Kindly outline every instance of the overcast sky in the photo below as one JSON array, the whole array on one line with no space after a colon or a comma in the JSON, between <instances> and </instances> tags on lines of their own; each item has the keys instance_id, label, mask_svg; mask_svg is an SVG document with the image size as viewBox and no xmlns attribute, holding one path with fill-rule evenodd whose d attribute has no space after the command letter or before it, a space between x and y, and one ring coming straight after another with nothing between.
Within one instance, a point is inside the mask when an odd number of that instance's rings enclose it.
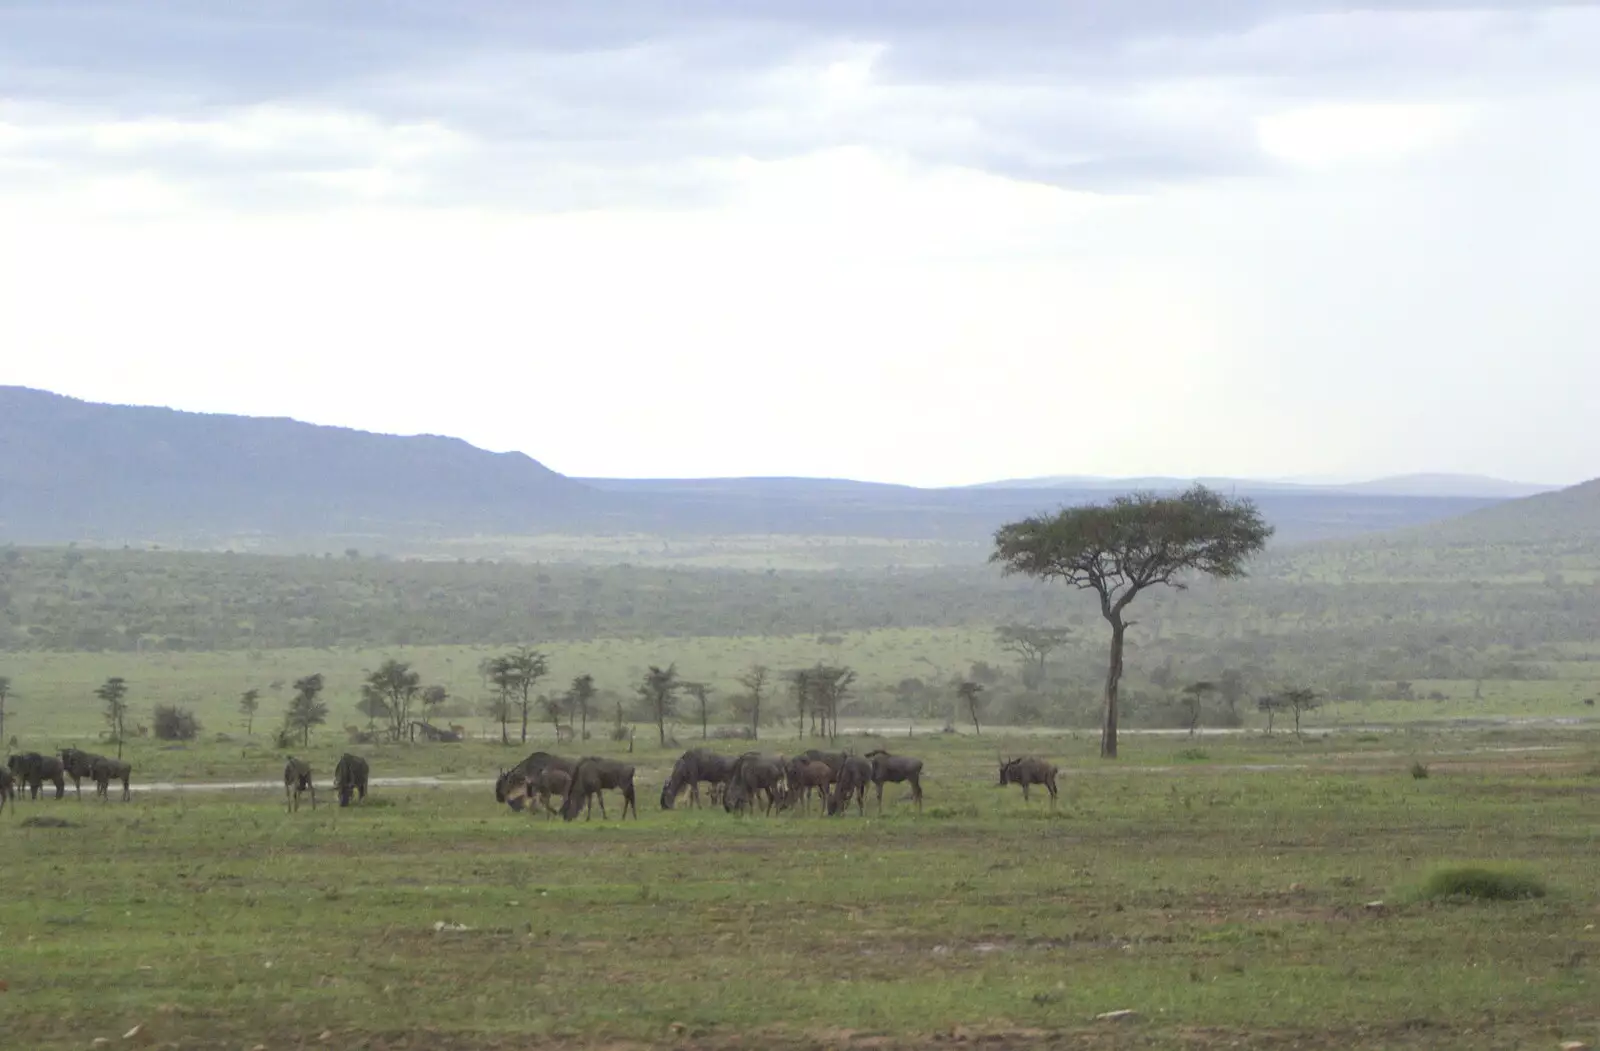
<instances>
[{"instance_id":1,"label":"overcast sky","mask_svg":"<svg viewBox=\"0 0 1600 1051\"><path fill-rule=\"evenodd\" d=\"M100 400L301 419L397 433L443 432L495 450L518 449L567 474L616 476L825 475L934 485L1056 473L1355 477L1437 469L1562 484L1600 475L1600 205L1600 9L1533 2L1377 3L1382 13L1314 0L879 0L512 0L301 2L0 0L0 380Z\"/></svg>"}]
</instances>

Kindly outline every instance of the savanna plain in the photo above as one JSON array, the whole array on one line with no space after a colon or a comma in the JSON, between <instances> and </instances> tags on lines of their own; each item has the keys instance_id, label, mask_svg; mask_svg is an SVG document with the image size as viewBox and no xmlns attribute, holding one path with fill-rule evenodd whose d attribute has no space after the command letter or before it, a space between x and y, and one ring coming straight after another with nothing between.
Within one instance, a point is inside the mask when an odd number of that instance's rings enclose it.
<instances>
[{"instance_id":1,"label":"savanna plain","mask_svg":"<svg viewBox=\"0 0 1600 1051\"><path fill-rule=\"evenodd\" d=\"M1094 725L1106 643L1098 612L1066 589L1012 587L970 568L866 574L451 564L24 548L0 561L0 673L11 681L4 735L26 750L113 749L94 689L111 676L126 678L131 723L149 723L154 704L184 707L205 727L188 741L128 736L132 801L46 794L0 814L0 1043L45 1051L106 1045L187 1048L857 1047L1518 1048L1600 1043L1600 735L1595 732L1597 598L1592 544L1511 545L1492 535L1479 542L1388 541L1269 552L1244 581L1143 598L1130 640L1121 759L1101 760ZM900 784L835 818L798 810L742 816L658 799L673 760L703 734L689 695L660 730L639 706L635 687L652 664L711 687L705 724L718 751L886 748L925 761L922 809ZM625 758L637 767L639 817L619 820L620 798L571 823L495 803L492 778L534 749ZM362 682L389 659L411 666L449 698L426 718L467 728L462 743L347 743L374 724L359 708ZM785 674L817 663L856 671L834 743L813 737L786 694ZM485 657L534 645L550 659L523 742L520 714L486 706ZM296 679L323 674L328 715L284 748L275 739ZM1000 757L1035 754L1060 765L1060 800L997 785ZM328 782L343 751L366 755L375 780L365 801L338 808ZM313 763L319 805L287 809L280 776L288 752ZM575 722L561 691L587 673L597 684L588 740L558 740ZM1047 625L1063 634L1043 661L1007 646L999 626ZM1257 699L1303 685L1320 699L1301 724ZM771 666L772 692L754 721L740 683L756 662ZM983 708L962 708L957 682L983 683ZM714 735L759 721L759 744ZM245 690L260 695L251 726L236 707Z\"/></svg>"}]
</instances>

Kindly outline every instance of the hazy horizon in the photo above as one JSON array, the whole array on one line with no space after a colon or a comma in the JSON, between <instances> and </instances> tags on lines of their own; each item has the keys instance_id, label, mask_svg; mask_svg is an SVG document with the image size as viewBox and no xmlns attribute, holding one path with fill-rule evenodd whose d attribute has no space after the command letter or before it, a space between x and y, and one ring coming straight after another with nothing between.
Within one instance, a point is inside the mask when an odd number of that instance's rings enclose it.
<instances>
[{"instance_id":1,"label":"hazy horizon","mask_svg":"<svg viewBox=\"0 0 1600 1051\"><path fill-rule=\"evenodd\" d=\"M1376 11L1329 0L1252 0L1220 12L1176 0L1141 0L1094 12L1036 0L994 4L644 2L363 8L354 13L288 0L236 8L176 0L121 6L82 0L21 0L0 10L0 381L93 400L294 419L394 434L437 433L528 455L572 477L833 477L938 487L1053 475L1370 479L1438 472L1565 486L1596 476L1588 399L1600 376L1583 263L1600 230L1589 188L1600 174L1600 151L1583 132L1600 118L1600 9L1502 0L1449 11L1423 0Z\"/></svg>"}]
</instances>

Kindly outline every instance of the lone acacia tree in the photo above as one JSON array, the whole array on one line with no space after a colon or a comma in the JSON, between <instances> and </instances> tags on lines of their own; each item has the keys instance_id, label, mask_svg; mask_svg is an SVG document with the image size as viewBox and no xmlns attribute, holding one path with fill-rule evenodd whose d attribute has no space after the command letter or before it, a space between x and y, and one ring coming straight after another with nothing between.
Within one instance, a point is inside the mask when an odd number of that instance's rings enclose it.
<instances>
[{"instance_id":1,"label":"lone acacia tree","mask_svg":"<svg viewBox=\"0 0 1600 1051\"><path fill-rule=\"evenodd\" d=\"M1095 591L1111 630L1101 754L1105 758L1117 757L1118 686L1122 675L1125 632L1132 623L1123 614L1137 594L1158 584L1185 589L1184 575L1195 572L1219 578L1241 578L1247 558L1259 552L1273 532L1251 500L1229 498L1198 484L1177 496L1163 497L1145 491L1117 497L1106 504L1074 507L1004 525L995 533L995 549L989 561L1001 563L1005 575L1020 573L1043 579L1060 579L1077 588Z\"/></svg>"},{"instance_id":2,"label":"lone acacia tree","mask_svg":"<svg viewBox=\"0 0 1600 1051\"><path fill-rule=\"evenodd\" d=\"M1024 684L1031 687L1039 687L1044 682L1047 658L1050 653L1064 645L1070 638L1070 629L1009 624L996 628L996 638L1002 649L1021 657L1024 662Z\"/></svg>"}]
</instances>

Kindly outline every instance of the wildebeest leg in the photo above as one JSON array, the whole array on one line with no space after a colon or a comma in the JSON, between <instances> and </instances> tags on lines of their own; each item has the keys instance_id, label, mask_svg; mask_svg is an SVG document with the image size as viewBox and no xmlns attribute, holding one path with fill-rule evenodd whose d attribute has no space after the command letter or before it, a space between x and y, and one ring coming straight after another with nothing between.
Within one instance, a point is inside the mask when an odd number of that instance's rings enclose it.
<instances>
[{"instance_id":1,"label":"wildebeest leg","mask_svg":"<svg viewBox=\"0 0 1600 1051\"><path fill-rule=\"evenodd\" d=\"M131 789L130 785L131 775L123 779L123 796L122 801L126 802L131 801Z\"/></svg>"},{"instance_id":2,"label":"wildebeest leg","mask_svg":"<svg viewBox=\"0 0 1600 1051\"><path fill-rule=\"evenodd\" d=\"M310 794L313 810L315 810L317 805L316 800L314 781L308 782L308 789Z\"/></svg>"},{"instance_id":3,"label":"wildebeest leg","mask_svg":"<svg viewBox=\"0 0 1600 1051\"><path fill-rule=\"evenodd\" d=\"M631 785L624 792L624 798L625 804L621 819L626 821L627 813L631 807L635 820L638 820L635 793Z\"/></svg>"},{"instance_id":4,"label":"wildebeest leg","mask_svg":"<svg viewBox=\"0 0 1600 1051\"><path fill-rule=\"evenodd\" d=\"M598 800L602 814L602 820L608 820L608 816L604 804L603 791L598 791L593 794Z\"/></svg>"},{"instance_id":5,"label":"wildebeest leg","mask_svg":"<svg viewBox=\"0 0 1600 1051\"><path fill-rule=\"evenodd\" d=\"M1055 809L1057 805L1057 788L1055 784L1047 782L1046 786L1049 793L1050 803L1051 808Z\"/></svg>"},{"instance_id":6,"label":"wildebeest leg","mask_svg":"<svg viewBox=\"0 0 1600 1051\"><path fill-rule=\"evenodd\" d=\"M913 791L914 801L920 814L922 810L923 794L920 784L920 775L912 774L909 779Z\"/></svg>"},{"instance_id":7,"label":"wildebeest leg","mask_svg":"<svg viewBox=\"0 0 1600 1051\"><path fill-rule=\"evenodd\" d=\"M879 780L876 784L876 796L877 808L881 817L883 807L883 798L884 782Z\"/></svg>"},{"instance_id":8,"label":"wildebeest leg","mask_svg":"<svg viewBox=\"0 0 1600 1051\"><path fill-rule=\"evenodd\" d=\"M1028 783L1024 781L1021 786L1023 798L1026 804L1029 800L1029 787Z\"/></svg>"}]
</instances>

